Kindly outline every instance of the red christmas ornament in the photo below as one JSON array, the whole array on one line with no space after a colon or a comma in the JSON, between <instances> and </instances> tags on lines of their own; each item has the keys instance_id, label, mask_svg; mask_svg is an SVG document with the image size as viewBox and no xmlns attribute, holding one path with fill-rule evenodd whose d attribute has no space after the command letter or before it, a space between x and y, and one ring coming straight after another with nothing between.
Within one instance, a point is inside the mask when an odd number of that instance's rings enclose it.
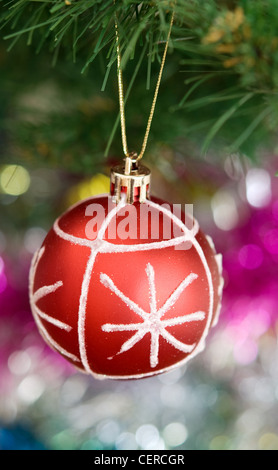
<instances>
[{"instance_id":1,"label":"red christmas ornament","mask_svg":"<svg viewBox=\"0 0 278 470\"><path fill-rule=\"evenodd\" d=\"M141 378L168 371L175 367L183 364L202 350L209 330L217 322L220 306L223 282L221 275L221 255L217 255L209 238L202 233L196 221L183 212L179 218L175 213L177 207L156 199L140 201L140 186L131 194L138 200L128 205L126 197L117 200L112 196L108 195L91 198L72 207L54 223L41 248L34 257L30 275L30 296L32 311L40 332L48 344L82 371L92 374L97 378L126 379ZM116 182L112 179L113 189Z\"/></svg>"}]
</instances>

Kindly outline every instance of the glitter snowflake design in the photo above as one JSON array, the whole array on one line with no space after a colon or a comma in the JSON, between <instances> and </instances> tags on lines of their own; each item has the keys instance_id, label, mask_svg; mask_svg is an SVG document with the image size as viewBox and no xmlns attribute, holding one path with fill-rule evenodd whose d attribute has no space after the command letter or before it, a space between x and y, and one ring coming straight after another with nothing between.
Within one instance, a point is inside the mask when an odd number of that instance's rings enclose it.
<instances>
[{"instance_id":1,"label":"glitter snowflake design","mask_svg":"<svg viewBox=\"0 0 278 470\"><path fill-rule=\"evenodd\" d=\"M195 321L201 321L205 319L205 313L200 311L169 319L163 319L164 315L174 306L180 296L191 283L198 278L197 274L192 273L185 278L170 296L161 308L157 308L157 297L155 283L155 275L153 266L148 262L146 270L149 286L149 293L150 313L146 312L137 304L127 297L117 288L109 276L102 273L100 277L101 283L115 294L133 311L144 321L132 324L106 324L102 326L102 330L109 333L127 331L137 331L134 335L123 344L120 350L116 355L121 354L131 349L149 333L151 335L150 358L150 364L151 368L155 368L159 362L159 340L161 335L168 343L177 349L185 353L191 353L197 344L188 345L176 339L166 328Z\"/></svg>"}]
</instances>

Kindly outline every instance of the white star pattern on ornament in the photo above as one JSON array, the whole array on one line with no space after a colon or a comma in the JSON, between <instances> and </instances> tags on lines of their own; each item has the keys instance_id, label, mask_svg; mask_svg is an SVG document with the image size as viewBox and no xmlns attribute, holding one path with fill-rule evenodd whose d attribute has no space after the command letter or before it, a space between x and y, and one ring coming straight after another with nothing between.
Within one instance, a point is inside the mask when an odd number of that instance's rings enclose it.
<instances>
[{"instance_id":1,"label":"white star pattern on ornament","mask_svg":"<svg viewBox=\"0 0 278 470\"><path fill-rule=\"evenodd\" d=\"M177 349L185 353L191 353L197 344L188 345L178 340L165 328L195 321L201 321L205 319L205 312L199 311L181 316L163 320L163 316L173 307L181 295L188 286L198 278L197 274L192 273L185 278L169 297L161 308L157 308L157 296L155 284L155 275L153 266L148 262L146 270L149 286L149 293L150 313L145 311L118 289L112 280L108 275L101 273L100 278L102 284L109 289L116 295L135 313L144 320L143 322L128 324L106 324L102 326L102 331L110 333L114 332L133 331L137 332L123 344L120 350L116 355L121 354L131 349L149 333L151 335L150 358L150 365L153 369L159 364L159 340L161 335L168 343Z\"/></svg>"}]
</instances>

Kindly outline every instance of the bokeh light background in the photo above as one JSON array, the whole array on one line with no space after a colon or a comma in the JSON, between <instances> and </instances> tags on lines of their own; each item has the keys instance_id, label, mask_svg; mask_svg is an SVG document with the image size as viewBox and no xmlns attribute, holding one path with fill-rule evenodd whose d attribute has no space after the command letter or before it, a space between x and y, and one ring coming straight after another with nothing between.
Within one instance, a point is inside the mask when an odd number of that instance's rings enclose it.
<instances>
[{"instance_id":1,"label":"bokeh light background","mask_svg":"<svg viewBox=\"0 0 278 470\"><path fill-rule=\"evenodd\" d=\"M278 218L277 157L268 156L267 165L263 168L244 161L235 155L226 159L223 165L209 160L185 161L168 150L167 158L154 168L152 191L175 202L181 202L180 195L184 194L184 202L193 203L195 214L204 230L213 237L218 252L223 253L225 286L222 312L219 324L208 337L206 350L186 366L164 375L137 381L99 381L78 372L45 344L38 333L31 315L28 298L28 273L32 256L41 243L56 216L78 199L108 191L109 179L104 173L77 180L66 174L46 168L29 169L4 162L0 169L0 449L117 450L227 450L278 450L278 348L277 341L278 319ZM31 211L36 211L35 224L25 226L23 217ZM17 218L18 229L13 228ZM172 168L170 173L165 162Z\"/></svg>"}]
</instances>

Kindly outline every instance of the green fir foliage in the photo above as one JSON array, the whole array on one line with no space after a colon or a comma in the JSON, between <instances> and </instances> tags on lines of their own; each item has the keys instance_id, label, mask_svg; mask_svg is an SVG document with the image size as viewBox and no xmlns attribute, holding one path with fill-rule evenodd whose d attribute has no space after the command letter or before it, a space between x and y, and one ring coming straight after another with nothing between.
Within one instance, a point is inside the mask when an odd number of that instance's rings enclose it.
<instances>
[{"instance_id":1,"label":"green fir foliage","mask_svg":"<svg viewBox=\"0 0 278 470\"><path fill-rule=\"evenodd\" d=\"M40 158L52 165L60 165L74 171L91 171L91 153L95 155L94 165L99 166L104 156L121 152L117 98L115 33L114 24L115 12L119 21L119 32L126 88L128 135L133 146L141 145L172 10L175 7L175 22L152 130L149 151L156 144L180 148L189 140L204 155L211 151L220 156L239 151L254 159L262 148L273 147L278 123L278 9L276 0L237 1L195 0L157 0L137 2L129 0L16 0L0 0L0 20L2 43L2 71L0 81L1 89L5 90L1 115L12 106L7 97L12 96L14 111L13 121L0 116L8 136L12 136L28 157ZM45 97L54 92L59 104L55 107L50 99L48 107L29 109L29 117L20 112L24 96L33 92L39 96L45 89ZM10 81L20 78L20 85L13 90Z\"/></svg>"}]
</instances>

